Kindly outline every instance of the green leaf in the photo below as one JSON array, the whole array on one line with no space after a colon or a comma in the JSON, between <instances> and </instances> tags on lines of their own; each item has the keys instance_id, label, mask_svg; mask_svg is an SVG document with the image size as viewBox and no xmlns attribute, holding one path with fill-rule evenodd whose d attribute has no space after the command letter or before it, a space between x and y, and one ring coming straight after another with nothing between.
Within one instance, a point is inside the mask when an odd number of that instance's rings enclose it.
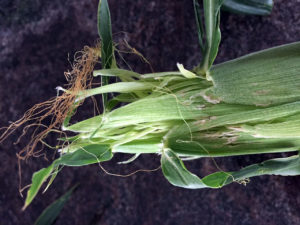
<instances>
[{"instance_id":1,"label":"green leaf","mask_svg":"<svg viewBox=\"0 0 300 225\"><path fill-rule=\"evenodd\" d=\"M51 204L51 205L46 208L38 218L34 224L35 225L53 225L56 219L59 215L65 204L69 199L71 195L74 190L78 185L76 185L73 187L66 193L58 199Z\"/></svg>"},{"instance_id":2,"label":"green leaf","mask_svg":"<svg viewBox=\"0 0 300 225\"><path fill-rule=\"evenodd\" d=\"M273 4L273 0L225 0L223 4L222 9L235 13L242 14L262 15L267 15L271 13L272 12Z\"/></svg>"},{"instance_id":3,"label":"green leaf","mask_svg":"<svg viewBox=\"0 0 300 225\"><path fill-rule=\"evenodd\" d=\"M58 159L55 162L56 165L73 166L82 166L101 162L110 160L113 156L109 145L93 144L92 145L88 145L83 147L78 148L77 150L71 153L68 153L64 154Z\"/></svg>"},{"instance_id":4,"label":"green leaf","mask_svg":"<svg viewBox=\"0 0 300 225\"><path fill-rule=\"evenodd\" d=\"M300 90L299 86L300 80L300 42L284 45L250 54L237 59L216 65L211 69L210 74L214 85L213 90L214 94L223 101L227 103L262 106L267 106L299 101L300 99Z\"/></svg>"},{"instance_id":5,"label":"green leaf","mask_svg":"<svg viewBox=\"0 0 300 225\"><path fill-rule=\"evenodd\" d=\"M98 11L97 26L98 24L98 31L101 41L101 54L102 68L105 69L110 69L110 68L117 63L115 63L113 43L112 36L111 21L110 12L107 0L99 0ZM102 97L103 104L104 110L106 105L107 99L107 94L103 94ZM101 77L102 82L102 86L108 84L108 77Z\"/></svg>"},{"instance_id":6,"label":"green leaf","mask_svg":"<svg viewBox=\"0 0 300 225\"><path fill-rule=\"evenodd\" d=\"M163 174L169 182L175 186L191 189L208 188L220 188L224 186L233 182L243 183L247 183L249 178L257 176L266 175L274 175L291 176L300 175L300 162L299 155L289 157L285 158L280 158L268 160L258 164L254 164L246 167L238 171L234 172L228 172L220 171L209 175L201 179L197 176L187 170L182 161L172 150L168 149L164 149L162 153L161 161Z\"/></svg>"},{"instance_id":7,"label":"green leaf","mask_svg":"<svg viewBox=\"0 0 300 225\"><path fill-rule=\"evenodd\" d=\"M220 188L224 186L231 177L232 179L231 175L232 177L231 173L220 171L222 172L217 172L209 175L203 178L202 181L204 183L208 186L206 187L215 188Z\"/></svg>"},{"instance_id":8,"label":"green leaf","mask_svg":"<svg viewBox=\"0 0 300 225\"><path fill-rule=\"evenodd\" d=\"M204 75L208 72L216 57L221 38L221 34L219 26L220 22L220 8L224 0L203 0L204 13L205 35L204 32L199 7L196 1L194 0L194 7L196 15L196 22L197 22L199 42L202 50L203 57L201 62L199 66L195 70L197 74Z\"/></svg>"},{"instance_id":9,"label":"green leaf","mask_svg":"<svg viewBox=\"0 0 300 225\"><path fill-rule=\"evenodd\" d=\"M114 156L111 151L109 145L94 144L81 147L77 149L77 150L71 153L67 153L63 154L60 158L56 159L49 167L41 169L40 171L34 173L33 175L31 187L29 188L23 209L24 210L32 201L37 194L41 187L44 182L48 179L52 172L60 166L82 166L109 160ZM52 183L52 181L49 182Z\"/></svg>"},{"instance_id":10,"label":"green leaf","mask_svg":"<svg viewBox=\"0 0 300 225\"><path fill-rule=\"evenodd\" d=\"M194 10L195 15L196 19L196 23L198 32L198 36L200 47L203 54L205 48L204 43L204 27L203 22L201 18L201 11L198 0L193 0Z\"/></svg>"},{"instance_id":11,"label":"green leaf","mask_svg":"<svg viewBox=\"0 0 300 225\"><path fill-rule=\"evenodd\" d=\"M298 155L285 158L280 158L268 160L258 164L254 164L246 167L236 172L224 173L226 172L220 172L214 173L203 178L202 181L207 185L211 187L221 187L230 183L234 181L240 182L246 179L257 176L266 175L272 175L291 176L300 175L300 163L299 156Z\"/></svg>"},{"instance_id":12,"label":"green leaf","mask_svg":"<svg viewBox=\"0 0 300 225\"><path fill-rule=\"evenodd\" d=\"M162 153L161 161L162 169L164 175L169 182L175 186L187 188L192 189L194 189L203 188L207 186L201 181L201 179L187 170L182 161L172 150L168 149L164 149Z\"/></svg>"},{"instance_id":13,"label":"green leaf","mask_svg":"<svg viewBox=\"0 0 300 225\"><path fill-rule=\"evenodd\" d=\"M45 168L42 169L34 173L32 179L32 184L30 188L27 193L27 196L25 201L25 205L23 206L23 210L27 209L26 208L32 201L37 194L42 185L48 178L52 172L54 166L52 163L49 167Z\"/></svg>"},{"instance_id":14,"label":"green leaf","mask_svg":"<svg viewBox=\"0 0 300 225\"><path fill-rule=\"evenodd\" d=\"M99 1L98 10L98 18L97 22L98 26L98 32L101 39L101 51L102 67L105 69L110 69L111 67L114 56L113 51L112 31L111 26L111 21L110 12L107 0L101 0Z\"/></svg>"},{"instance_id":15,"label":"green leaf","mask_svg":"<svg viewBox=\"0 0 300 225\"><path fill-rule=\"evenodd\" d=\"M57 175L59 172L59 168L57 167L53 169L52 172L52 173L47 185L44 190L43 193L45 193L51 185L55 179Z\"/></svg>"}]
</instances>

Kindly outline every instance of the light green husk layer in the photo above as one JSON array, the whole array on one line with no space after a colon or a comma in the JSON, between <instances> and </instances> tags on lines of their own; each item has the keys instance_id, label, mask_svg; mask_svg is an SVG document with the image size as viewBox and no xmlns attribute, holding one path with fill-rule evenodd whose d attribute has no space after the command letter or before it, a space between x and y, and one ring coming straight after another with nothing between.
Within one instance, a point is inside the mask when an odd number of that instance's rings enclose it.
<instances>
[{"instance_id":1,"label":"light green husk layer","mask_svg":"<svg viewBox=\"0 0 300 225\"><path fill-rule=\"evenodd\" d=\"M68 126L63 129L78 133L75 141L65 148L62 152L74 152L78 146L85 146L93 143L110 145L112 152L135 153L161 153L164 148L169 148L181 155L206 156L223 156L278 152L297 151L299 146L300 102L300 43L282 46L256 53L212 67L210 74L211 82L199 77L189 79L175 71L163 74L140 75L138 80L112 84L82 92L79 98L111 92L119 94L110 102L127 103L124 107L116 108L102 115ZM114 75L122 76L117 72L130 73L123 70L113 69L110 74L108 70L95 72L96 74Z\"/></svg>"},{"instance_id":2,"label":"light green husk layer","mask_svg":"<svg viewBox=\"0 0 300 225\"><path fill-rule=\"evenodd\" d=\"M36 173L33 178L35 188L31 187L27 197L26 206L30 203L43 182L63 165L72 166L80 166L108 160L112 158L115 153L141 154L154 153L161 155L162 170L166 178L174 185L187 188L201 188L206 187L217 188L235 181L240 181L249 177L267 174L286 175L298 175L300 171L299 155L282 159L275 159L246 167L236 172L218 172L201 179L187 170L181 159L204 157L214 157L299 151L300 138L300 43L294 43L251 54L238 59L214 66L209 72L208 80L198 77L189 79L178 71L144 75L117 69L95 71L95 75L125 77L127 81L107 85L79 93L78 100L98 94L117 93L115 97L108 102L108 111L103 114L72 125L65 124L62 130L74 132L74 136L69 138L70 144L62 149L62 156L49 167Z\"/></svg>"}]
</instances>

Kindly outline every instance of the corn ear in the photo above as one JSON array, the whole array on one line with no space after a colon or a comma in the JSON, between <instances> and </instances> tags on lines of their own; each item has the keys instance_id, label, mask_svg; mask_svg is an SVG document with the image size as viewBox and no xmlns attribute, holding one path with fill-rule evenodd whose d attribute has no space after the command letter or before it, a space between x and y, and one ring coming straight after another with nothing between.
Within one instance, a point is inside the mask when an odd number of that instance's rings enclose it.
<instances>
[{"instance_id":1,"label":"corn ear","mask_svg":"<svg viewBox=\"0 0 300 225\"><path fill-rule=\"evenodd\" d=\"M286 158L274 159L258 164L248 166L238 171L220 171L201 178L189 172L184 165L182 160L190 158L232 156L239 155L286 152L298 152L300 145L299 133L300 110L299 73L300 69L299 58L300 43L293 43L248 55L235 60L211 67L209 80L199 77L186 77L180 71L146 74L139 74L117 69L108 69L96 71L94 75L129 77L126 81L108 85L84 91L78 95L78 99L100 94L113 92L119 94L108 102L111 106L111 110L102 114L74 124L65 124L63 130L75 132L74 137L67 137L70 144L61 150L61 157L55 161L49 167L34 174L31 187L28 192L25 207L30 203L43 183L61 166L81 166L109 160L117 153L124 153L136 156L142 154L157 154L161 156L162 171L169 182L174 185L186 188L218 188L233 182L245 183L249 177L264 175L299 175L300 171L299 155ZM121 102L122 107L114 107Z\"/></svg>"}]
</instances>

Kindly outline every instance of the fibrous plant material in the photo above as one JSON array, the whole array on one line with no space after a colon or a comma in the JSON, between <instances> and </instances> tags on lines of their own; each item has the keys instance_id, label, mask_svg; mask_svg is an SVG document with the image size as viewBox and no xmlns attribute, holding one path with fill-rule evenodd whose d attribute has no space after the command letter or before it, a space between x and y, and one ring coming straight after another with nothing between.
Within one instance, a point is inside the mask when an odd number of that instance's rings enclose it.
<instances>
[{"instance_id":1,"label":"fibrous plant material","mask_svg":"<svg viewBox=\"0 0 300 225\"><path fill-rule=\"evenodd\" d=\"M224 63L212 66L217 53L221 37L219 28L220 12L223 1L203 0L204 14L202 18L200 7L197 1L193 1L196 14L196 20L199 33L199 41L203 57L199 65L191 71L185 69L183 65L178 63L178 71L144 74L117 68L111 34L110 17L107 1L103 0L99 4L99 32L101 39L101 50L88 49L90 63L81 63L74 81L69 89L60 88L64 93L53 100L56 104L59 98L68 99L58 103L63 105L62 110L45 112L47 116L54 114L59 119L54 128L58 129L60 124L62 133L73 132L73 135L66 135L59 138L64 144L60 146L60 157L49 166L33 174L32 185L28 191L24 208L29 205L45 181L50 178L46 190L54 179L60 168L64 166L81 166L110 160L117 153L131 154L133 157L125 163L131 162L141 154L157 154L161 156L161 167L164 175L172 185L187 188L219 188L232 182L247 183L250 177L262 175L300 175L300 163L298 155L285 158L272 159L261 163L248 166L236 172L226 172L217 167L220 170L201 179L187 170L182 161L206 157L213 157L286 152L298 152L300 144L299 138L300 110L300 91L298 87L300 74L300 43L294 43L273 48L252 54ZM103 95L103 113L74 124L69 123L74 112L86 98L96 95ZM104 85L92 89L89 75L100 53L102 54L102 69L93 71L93 77L102 76ZM109 77L115 77L120 80L116 83L108 84ZM107 93L114 93L114 97L108 99ZM53 128L46 129L46 135Z\"/></svg>"},{"instance_id":2,"label":"fibrous plant material","mask_svg":"<svg viewBox=\"0 0 300 225\"><path fill-rule=\"evenodd\" d=\"M71 115L73 110L84 102L77 99L78 93L91 87L92 83L92 73L96 62L100 54L99 51L100 49L99 44L97 47L93 48L86 46L83 51L76 53L72 70L65 73L65 77L68 82L66 89L59 87L57 88L58 94L56 97L42 103L34 105L33 107L26 112L22 118L15 122L11 123L9 127L1 128L5 130L0 137L0 142L4 141L7 137L19 127L24 126L23 133L19 138L17 143L27 131L29 129L35 129L32 133L31 138L27 146L18 153L18 157L21 159L26 159L32 156L40 156L43 152L44 145L49 146L42 140L47 136L49 132L57 132L63 134L60 130L61 126L67 117ZM44 121L50 119L51 123L46 125ZM62 90L67 90L60 95L58 93ZM39 144L41 144L41 148L37 150Z\"/></svg>"}]
</instances>

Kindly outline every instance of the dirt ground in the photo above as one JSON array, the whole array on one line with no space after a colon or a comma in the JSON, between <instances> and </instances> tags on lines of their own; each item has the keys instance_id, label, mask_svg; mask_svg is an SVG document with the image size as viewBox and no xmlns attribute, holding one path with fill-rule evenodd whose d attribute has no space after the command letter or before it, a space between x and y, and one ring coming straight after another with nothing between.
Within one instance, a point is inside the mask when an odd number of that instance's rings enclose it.
<instances>
[{"instance_id":1,"label":"dirt ground","mask_svg":"<svg viewBox=\"0 0 300 225\"><path fill-rule=\"evenodd\" d=\"M0 225L21 225L32 224L46 206L64 193L75 183L81 184L65 207L56 223L58 225L127 225L149 225L156 224L173 225L177 224L250 225L254 224L291 225L300 224L300 178L271 176L253 178L247 186L232 184L220 190L187 190L174 187L167 182L160 171L149 173L139 173L127 178L114 177L105 174L95 165L79 168L64 168L46 194L39 194L27 211L21 211L24 200L18 193L19 180L16 154L27 142L29 135L15 145L13 144L22 131L18 131L0 145ZM11 121L18 119L31 106L56 95L55 87L65 83L63 72L69 70L73 54L87 45L93 45L97 38L96 18L97 0L0 0L0 127L5 126ZM191 69L200 59L199 49L191 0L134 0L110 0L114 38L116 42L125 39L148 59L155 71L176 70L176 62L182 63ZM272 15L264 17L235 15L223 12L221 18L222 41L217 62L222 62L255 51L278 45L300 40L300 0L275 0L275 5ZM155 169L159 164L159 158L155 155L143 156L131 165L116 165L120 155L111 162L103 164L109 171L117 173L128 173L138 168ZM265 155L219 159L218 163L225 169L238 168L265 159ZM50 163L40 158L23 163L22 185L30 183L32 173ZM199 160L187 164L193 171L203 175L212 169L213 165L209 160ZM134 70L141 72L150 72L149 67L138 58L129 56L127 60ZM55 146L55 138L50 136L47 141ZM83 116L88 116L89 112L83 112Z\"/></svg>"}]
</instances>

